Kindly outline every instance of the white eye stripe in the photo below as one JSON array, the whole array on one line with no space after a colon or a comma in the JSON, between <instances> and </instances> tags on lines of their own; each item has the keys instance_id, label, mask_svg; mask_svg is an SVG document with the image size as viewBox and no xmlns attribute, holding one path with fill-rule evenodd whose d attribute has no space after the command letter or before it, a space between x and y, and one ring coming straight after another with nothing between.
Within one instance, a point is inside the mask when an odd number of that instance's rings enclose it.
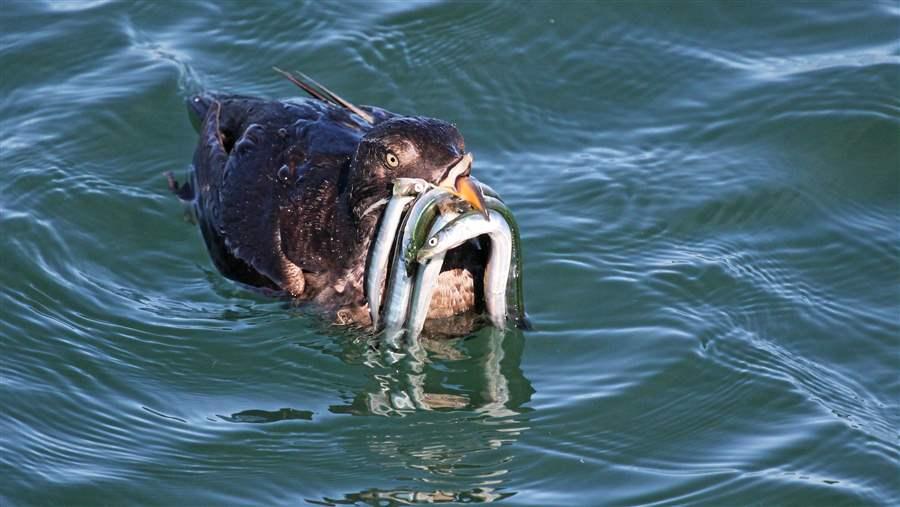
<instances>
[{"instance_id":1,"label":"white eye stripe","mask_svg":"<svg viewBox=\"0 0 900 507\"><path fill-rule=\"evenodd\" d=\"M441 180L455 183L458 178L469 170L471 163L471 154L467 154L462 157L445 171Z\"/></svg>"},{"instance_id":2,"label":"white eye stripe","mask_svg":"<svg viewBox=\"0 0 900 507\"><path fill-rule=\"evenodd\" d=\"M465 171L465 167L454 166L449 167L443 176L442 180L456 181L457 178Z\"/></svg>"}]
</instances>

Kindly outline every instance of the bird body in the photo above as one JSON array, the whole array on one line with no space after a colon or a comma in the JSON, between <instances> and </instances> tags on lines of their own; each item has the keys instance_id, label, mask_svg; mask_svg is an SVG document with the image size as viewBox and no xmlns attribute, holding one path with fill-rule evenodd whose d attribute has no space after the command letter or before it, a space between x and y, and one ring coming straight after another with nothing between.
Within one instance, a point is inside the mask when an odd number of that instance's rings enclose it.
<instances>
[{"instance_id":1,"label":"bird body","mask_svg":"<svg viewBox=\"0 0 900 507\"><path fill-rule=\"evenodd\" d=\"M199 137L192 164L190 184L180 186L170 177L170 187L182 198L190 201L214 264L228 278L257 287L281 291L297 299L310 301L333 313L338 323L370 324L364 284L367 259L394 181L399 177L419 178L467 198L476 208L484 203L481 194L474 195L468 178L472 161L456 128L447 122L430 118L401 116L376 107L355 107L312 81L290 79L311 93L314 98L289 101L279 101L240 96L213 95L193 97L188 104L197 121ZM453 316L474 309L480 299L481 281L486 256L474 243L448 253L428 314L433 317Z\"/></svg>"}]
</instances>

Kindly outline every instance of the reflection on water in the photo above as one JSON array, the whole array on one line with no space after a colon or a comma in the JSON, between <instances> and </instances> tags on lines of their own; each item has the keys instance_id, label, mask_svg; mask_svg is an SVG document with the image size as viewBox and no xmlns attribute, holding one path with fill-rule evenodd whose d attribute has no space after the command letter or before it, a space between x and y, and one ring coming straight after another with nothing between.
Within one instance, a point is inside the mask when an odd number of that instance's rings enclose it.
<instances>
[{"instance_id":1,"label":"reflection on water","mask_svg":"<svg viewBox=\"0 0 900 507\"><path fill-rule=\"evenodd\" d=\"M357 415L402 415L419 410L439 410L443 409L470 410L493 417L517 415L520 406L528 401L533 390L519 368L523 337L520 331L504 331L493 328L487 328L471 339L433 339L423 336L399 352L378 343L377 337L366 343L364 354L366 364L378 372L372 375L374 381L370 389L358 394L351 404L331 406L330 410L335 413L349 413Z\"/></svg>"},{"instance_id":2,"label":"reflection on water","mask_svg":"<svg viewBox=\"0 0 900 507\"><path fill-rule=\"evenodd\" d=\"M191 1L189 9L171 9L172 2L5 1L0 12L0 55L2 116L0 120L0 287L0 505L280 505L304 502L373 504L488 501L514 494L508 504L900 505L897 360L900 271L900 120L896 1L731 3L581 2L560 10L558 2L334 4L314 1L283 8L264 2ZM298 67L355 101L456 122L477 158L477 176L503 194L521 224L529 307L541 329L497 336L488 331L454 341L424 340L420 349L389 351L371 337L334 332L282 304L233 284L214 271L195 225L186 224L160 173L184 173L197 138L184 113L183 98L204 90L286 99L297 94L270 66Z\"/></svg>"},{"instance_id":3,"label":"reflection on water","mask_svg":"<svg viewBox=\"0 0 900 507\"><path fill-rule=\"evenodd\" d=\"M322 502L307 500L312 503L324 505L351 505L364 504L378 506L386 506L405 505L419 503L491 502L514 496L514 493L499 493L491 488L475 488L471 490L454 492L437 490L431 491L416 491L407 489L387 490L380 490L374 489L346 495L343 499L335 499L327 498Z\"/></svg>"},{"instance_id":4,"label":"reflection on water","mask_svg":"<svg viewBox=\"0 0 900 507\"><path fill-rule=\"evenodd\" d=\"M418 341L397 351L378 342L378 336L359 343L352 350L344 349L343 361L362 361L371 371L371 382L347 404L330 406L331 413L340 414L414 417L416 413L442 411L450 418L446 421L418 420L411 424L412 432L399 432L365 440L373 455L383 457L386 462L401 463L405 469L427 472L418 480L432 487L390 490L372 489L346 495L342 500L325 499L332 504L360 502L381 505L446 502L491 501L511 496L513 492L503 491L503 477L509 473L509 456L497 454L502 447L513 444L528 427L527 421L519 416L529 411L524 406L535 392L519 366L525 338L520 331L485 328L474 336L450 340L422 335ZM467 486L459 489L460 480Z\"/></svg>"},{"instance_id":5,"label":"reflection on water","mask_svg":"<svg viewBox=\"0 0 900 507\"><path fill-rule=\"evenodd\" d=\"M311 420L313 416L313 412L306 410L298 410L290 408L284 408L275 411L259 410L246 410L227 416L218 416L222 419L230 422L243 423L268 423L294 419L301 420Z\"/></svg>"},{"instance_id":6,"label":"reflection on water","mask_svg":"<svg viewBox=\"0 0 900 507\"><path fill-rule=\"evenodd\" d=\"M341 363L363 369L365 380L354 393L339 393L346 403L329 405L326 411L336 417L403 418L407 424L388 423L386 431L376 434L361 429L373 424L365 423L357 426L350 437L353 447L367 449L368 463L390 463L394 484L404 485L396 488L368 487L340 498L306 499L311 502L328 505L347 504L397 505L414 503L489 502L515 495L504 484L513 464L509 449L529 428L527 405L535 391L520 367L525 338L520 329L500 330L489 326L470 336L448 339L445 334L427 333L397 349L386 344L383 336L333 335L326 340L301 345L340 359ZM276 410L250 409L217 418L233 423L259 424L327 420L327 414L293 408L283 408Z\"/></svg>"}]
</instances>

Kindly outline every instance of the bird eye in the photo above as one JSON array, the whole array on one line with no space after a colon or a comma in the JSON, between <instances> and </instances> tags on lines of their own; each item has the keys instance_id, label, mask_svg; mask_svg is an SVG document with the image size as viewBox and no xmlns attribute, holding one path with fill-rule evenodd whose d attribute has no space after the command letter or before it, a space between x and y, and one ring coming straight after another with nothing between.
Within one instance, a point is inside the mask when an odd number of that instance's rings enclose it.
<instances>
[{"instance_id":1,"label":"bird eye","mask_svg":"<svg viewBox=\"0 0 900 507\"><path fill-rule=\"evenodd\" d=\"M399 166L399 160L397 156L392 152L388 151L385 155L384 160L385 164L390 168L395 168Z\"/></svg>"},{"instance_id":2,"label":"bird eye","mask_svg":"<svg viewBox=\"0 0 900 507\"><path fill-rule=\"evenodd\" d=\"M438 239L435 237L430 237L428 241L428 246L433 247L435 247L438 243Z\"/></svg>"}]
</instances>

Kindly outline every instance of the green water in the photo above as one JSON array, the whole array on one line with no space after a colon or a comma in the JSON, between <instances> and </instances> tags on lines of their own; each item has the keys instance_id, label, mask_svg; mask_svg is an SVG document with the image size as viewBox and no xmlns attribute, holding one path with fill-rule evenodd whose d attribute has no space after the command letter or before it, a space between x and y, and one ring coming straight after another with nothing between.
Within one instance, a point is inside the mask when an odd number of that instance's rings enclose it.
<instances>
[{"instance_id":1,"label":"green water","mask_svg":"<svg viewBox=\"0 0 900 507\"><path fill-rule=\"evenodd\" d=\"M0 0L0 459L0 505L174 505L373 504L494 501L509 505L900 505L900 8L896 2L702 2L414 3ZM501 192L522 225L527 301L535 331L500 333L486 331L455 341L426 343L426 357L389 364L372 353L371 338L332 327L314 315L233 284L215 272L196 227L166 189L164 170L184 176L197 140L182 103L191 92L210 90L287 99L301 94L270 68L299 68L354 102L456 122L475 156L474 174ZM404 400L419 396L450 408L404 408Z\"/></svg>"}]
</instances>

